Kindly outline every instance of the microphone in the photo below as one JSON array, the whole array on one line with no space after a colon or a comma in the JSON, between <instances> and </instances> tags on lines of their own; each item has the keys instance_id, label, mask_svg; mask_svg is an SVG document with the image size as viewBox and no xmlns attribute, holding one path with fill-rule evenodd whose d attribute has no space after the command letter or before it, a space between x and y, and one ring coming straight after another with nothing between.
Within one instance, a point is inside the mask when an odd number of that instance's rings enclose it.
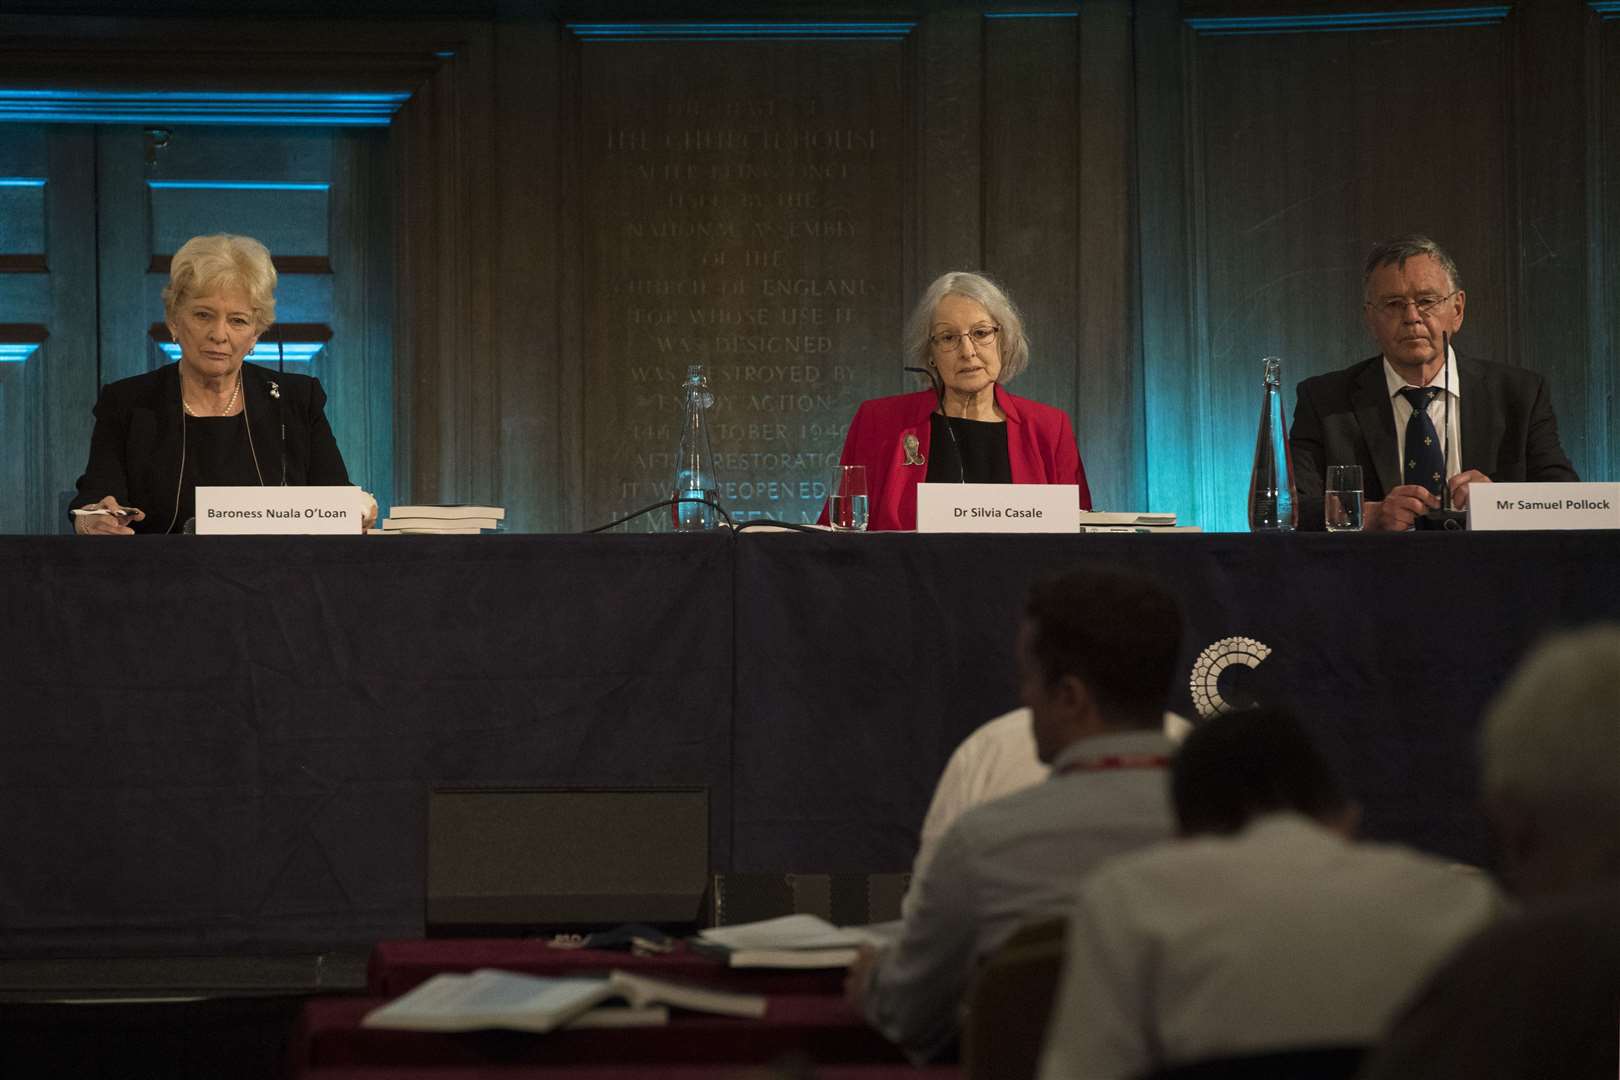
<instances>
[{"instance_id":1,"label":"microphone","mask_svg":"<svg viewBox=\"0 0 1620 1080\"><path fill-rule=\"evenodd\" d=\"M943 419L945 427L953 447L953 453L958 465L959 483L965 483L965 468L961 451L948 415L944 407L944 386L942 378L933 369L905 366L903 370L924 375L928 378L935 392L938 411Z\"/></svg>"},{"instance_id":2,"label":"microphone","mask_svg":"<svg viewBox=\"0 0 1620 1080\"><path fill-rule=\"evenodd\" d=\"M1427 512L1415 522L1418 529L1424 531L1464 531L1468 528L1466 512L1454 509L1451 504L1451 487L1448 477L1442 480L1441 508ZM1443 391L1445 396L1441 445L1443 463L1442 474L1449 468L1449 427L1450 405L1449 382L1450 356L1449 332L1442 332L1443 372Z\"/></svg>"}]
</instances>

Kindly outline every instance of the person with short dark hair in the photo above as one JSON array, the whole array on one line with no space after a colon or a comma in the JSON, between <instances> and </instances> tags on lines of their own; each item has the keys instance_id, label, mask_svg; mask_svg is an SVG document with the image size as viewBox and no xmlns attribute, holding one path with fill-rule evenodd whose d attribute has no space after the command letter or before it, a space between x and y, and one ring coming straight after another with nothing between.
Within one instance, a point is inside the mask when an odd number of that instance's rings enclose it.
<instances>
[{"instance_id":1,"label":"person with short dark hair","mask_svg":"<svg viewBox=\"0 0 1620 1080\"><path fill-rule=\"evenodd\" d=\"M1174 746L1162 732L1164 708L1179 652L1181 617L1176 601L1151 580L1125 571L1089 567L1033 587L1017 641L1020 698L1028 708L1039 759L1051 766L1051 777L1040 784L967 810L946 832L926 873L911 886L917 894L897 944L881 953L865 952L849 974L845 992L871 1023L920 1062L938 1056L951 1046L957 1034L957 1010L978 962L1024 923L1066 912L1082 875L1106 858L1159 841L1171 834L1164 775Z\"/></svg>"},{"instance_id":2,"label":"person with short dark hair","mask_svg":"<svg viewBox=\"0 0 1620 1080\"><path fill-rule=\"evenodd\" d=\"M1484 875L1397 847L1353 842L1354 807L1303 729L1286 712L1258 710L1207 719L1190 733L1176 757L1170 781L1182 838L1112 860L1082 883L1068 929L1065 972L1043 1051L1041 1076L1050 1080L1106 1080L1139 1076L1161 1068L1286 1051L1319 1050L1349 1057L1349 1069L1416 985L1454 946L1492 918L1499 908L1499 895Z\"/></svg>"},{"instance_id":3,"label":"person with short dark hair","mask_svg":"<svg viewBox=\"0 0 1620 1080\"><path fill-rule=\"evenodd\" d=\"M1575 481L1579 479L1560 445L1552 404L1543 378L1522 368L1461 355L1441 344L1461 331L1467 298L1456 262L1439 244L1424 235L1406 235L1374 246L1364 267L1363 318L1381 354L1340 371L1305 379L1298 385L1290 443L1301 529L1324 529L1323 502L1326 469L1333 465L1360 465L1364 484L1364 529L1408 530L1425 512L1440 508L1445 490L1454 509L1466 509L1471 485L1493 481Z\"/></svg>"}]
</instances>

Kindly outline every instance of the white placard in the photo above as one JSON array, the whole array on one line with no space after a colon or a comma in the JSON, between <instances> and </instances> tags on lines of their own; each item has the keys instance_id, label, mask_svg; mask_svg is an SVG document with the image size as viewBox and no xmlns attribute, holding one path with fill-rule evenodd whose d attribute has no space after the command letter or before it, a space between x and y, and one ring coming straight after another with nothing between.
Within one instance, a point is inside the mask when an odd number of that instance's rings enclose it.
<instances>
[{"instance_id":1,"label":"white placard","mask_svg":"<svg viewBox=\"0 0 1620 1080\"><path fill-rule=\"evenodd\" d=\"M1603 482L1583 483L1540 482L1472 484L1469 489L1468 524L1472 531L1511 530L1581 530L1620 529L1620 483Z\"/></svg>"},{"instance_id":2,"label":"white placard","mask_svg":"<svg viewBox=\"0 0 1620 1080\"><path fill-rule=\"evenodd\" d=\"M196 490L195 532L201 535L288 534L361 534L364 515L369 507L369 497L356 486L198 486Z\"/></svg>"},{"instance_id":3,"label":"white placard","mask_svg":"<svg viewBox=\"0 0 1620 1080\"><path fill-rule=\"evenodd\" d=\"M1003 532L1012 533L1079 532L1078 485L1044 484L974 484L920 483L917 488L918 532Z\"/></svg>"}]
</instances>

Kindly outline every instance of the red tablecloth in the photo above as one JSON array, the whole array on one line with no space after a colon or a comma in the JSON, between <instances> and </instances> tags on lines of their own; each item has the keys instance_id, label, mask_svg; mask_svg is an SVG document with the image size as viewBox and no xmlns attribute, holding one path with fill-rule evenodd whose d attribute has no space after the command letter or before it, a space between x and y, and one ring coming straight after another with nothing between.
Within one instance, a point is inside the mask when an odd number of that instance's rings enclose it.
<instances>
[{"instance_id":1,"label":"red tablecloth","mask_svg":"<svg viewBox=\"0 0 1620 1080\"><path fill-rule=\"evenodd\" d=\"M542 939L486 939L385 940L374 947L368 963L368 992L377 996L396 997L439 973L494 968L534 975L564 976L620 970L660 978L698 983L719 989L768 994L805 995L842 993L844 969L799 971L730 968L712 956L689 951L683 944L670 954L641 957L618 951L550 948Z\"/></svg>"},{"instance_id":2,"label":"red tablecloth","mask_svg":"<svg viewBox=\"0 0 1620 1080\"><path fill-rule=\"evenodd\" d=\"M890 1064L903 1060L896 1047L872 1029L839 996L771 996L766 1017L756 1020L674 1011L668 1026L562 1030L541 1035L506 1031L486 1031L452 1034L367 1029L359 1026L363 1016L386 999L337 997L311 1000L304 1007L292 1047L292 1062L301 1069L330 1066L621 1065L662 1062L673 1064L762 1063L795 1052L816 1062Z\"/></svg>"}]
</instances>

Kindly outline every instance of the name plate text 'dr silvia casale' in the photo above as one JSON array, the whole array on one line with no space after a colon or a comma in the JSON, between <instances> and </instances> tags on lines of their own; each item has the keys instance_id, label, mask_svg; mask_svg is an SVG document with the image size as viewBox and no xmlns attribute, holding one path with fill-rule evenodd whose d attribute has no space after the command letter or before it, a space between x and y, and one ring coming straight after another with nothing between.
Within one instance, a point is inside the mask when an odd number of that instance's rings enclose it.
<instances>
[{"instance_id":1,"label":"name plate text 'dr silvia casale'","mask_svg":"<svg viewBox=\"0 0 1620 1080\"><path fill-rule=\"evenodd\" d=\"M195 533L205 535L289 534L361 534L364 516L369 506L369 497L356 486L199 486L196 490Z\"/></svg>"},{"instance_id":2,"label":"name plate text 'dr silvia casale'","mask_svg":"<svg viewBox=\"0 0 1620 1080\"><path fill-rule=\"evenodd\" d=\"M1620 483L1610 482L1570 483L1561 482L1473 484L1469 487L1469 530L1587 530L1620 529Z\"/></svg>"},{"instance_id":3,"label":"name plate text 'dr silvia casale'","mask_svg":"<svg viewBox=\"0 0 1620 1080\"><path fill-rule=\"evenodd\" d=\"M1076 533L1079 528L1078 490L1077 485L920 483L917 488L918 532L1003 532L1014 533L1061 532Z\"/></svg>"}]
</instances>

